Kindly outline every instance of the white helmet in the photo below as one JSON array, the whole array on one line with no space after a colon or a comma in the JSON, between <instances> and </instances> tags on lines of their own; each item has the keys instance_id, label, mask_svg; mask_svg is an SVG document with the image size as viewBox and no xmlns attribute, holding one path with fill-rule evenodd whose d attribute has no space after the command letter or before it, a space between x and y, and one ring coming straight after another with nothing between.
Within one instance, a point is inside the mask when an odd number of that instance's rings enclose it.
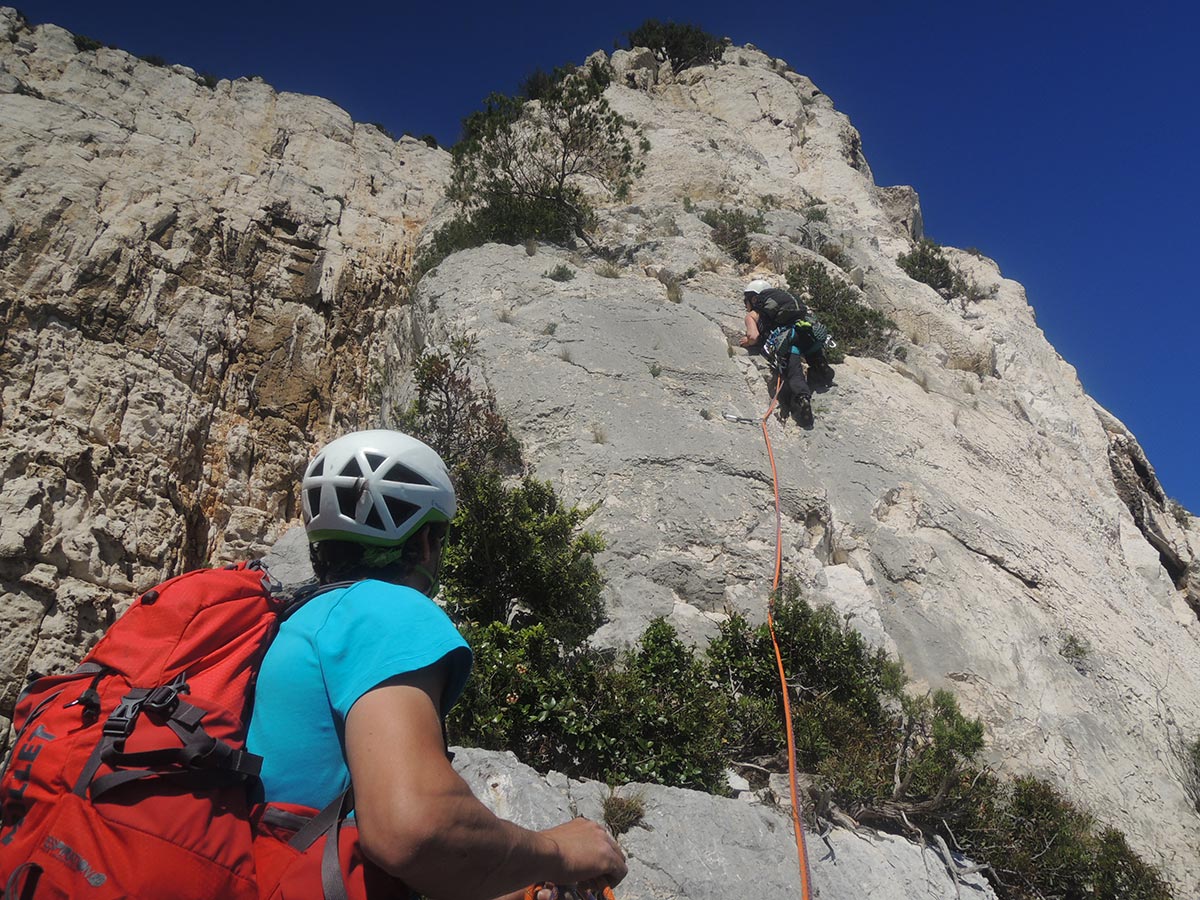
<instances>
[{"instance_id":1,"label":"white helmet","mask_svg":"<svg viewBox=\"0 0 1200 900\"><path fill-rule=\"evenodd\" d=\"M321 449L307 468L302 483L302 505L308 541L339 540L378 546L400 545L425 523L451 521L456 511L455 492L444 462L432 448L411 436L392 430L372 430L347 434Z\"/></svg>"},{"instance_id":2,"label":"white helmet","mask_svg":"<svg viewBox=\"0 0 1200 900\"><path fill-rule=\"evenodd\" d=\"M744 289L744 293L750 293L757 294L772 288L770 283L763 279L754 279L747 284Z\"/></svg>"}]
</instances>

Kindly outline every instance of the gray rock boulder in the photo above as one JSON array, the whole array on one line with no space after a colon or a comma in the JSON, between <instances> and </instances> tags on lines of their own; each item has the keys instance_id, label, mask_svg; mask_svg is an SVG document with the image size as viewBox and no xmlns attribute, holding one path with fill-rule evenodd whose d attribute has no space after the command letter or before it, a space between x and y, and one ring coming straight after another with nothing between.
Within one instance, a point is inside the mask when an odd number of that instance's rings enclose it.
<instances>
[{"instance_id":1,"label":"gray rock boulder","mask_svg":"<svg viewBox=\"0 0 1200 900\"><path fill-rule=\"evenodd\" d=\"M667 897L722 900L731 894L750 891L765 900L800 896L799 866L791 816L772 793L750 803L656 785L629 784L615 792L622 798L640 798L645 810L643 820L618 838L628 860L629 873L617 892L623 900L648 900ZM819 900L960 900L992 900L996 895L979 873L953 877L940 853L889 835L836 829L823 838L812 832L806 834L811 884ZM455 766L476 793L495 813L527 827L546 828L580 815L604 821L604 802L612 789L597 782L572 780L554 771L544 776L519 763L513 755L455 747ZM964 860L955 859L955 867L970 868Z\"/></svg>"}]
</instances>

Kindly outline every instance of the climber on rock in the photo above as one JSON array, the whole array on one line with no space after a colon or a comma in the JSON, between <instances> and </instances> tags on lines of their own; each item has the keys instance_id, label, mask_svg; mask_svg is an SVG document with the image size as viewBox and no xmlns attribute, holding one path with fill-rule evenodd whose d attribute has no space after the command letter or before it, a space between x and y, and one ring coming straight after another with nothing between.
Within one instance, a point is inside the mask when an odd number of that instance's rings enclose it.
<instances>
[{"instance_id":1,"label":"climber on rock","mask_svg":"<svg viewBox=\"0 0 1200 900\"><path fill-rule=\"evenodd\" d=\"M790 414L797 423L806 428L813 424L811 400L812 387L826 387L832 383L834 373L824 354L825 341L808 319L808 308L787 291L772 287L765 279L754 279L744 287L745 335L738 343L752 354L761 354L766 360L771 371L769 387L771 397L777 397L779 416L782 422ZM805 363L808 369L807 379L805 373Z\"/></svg>"}]
</instances>

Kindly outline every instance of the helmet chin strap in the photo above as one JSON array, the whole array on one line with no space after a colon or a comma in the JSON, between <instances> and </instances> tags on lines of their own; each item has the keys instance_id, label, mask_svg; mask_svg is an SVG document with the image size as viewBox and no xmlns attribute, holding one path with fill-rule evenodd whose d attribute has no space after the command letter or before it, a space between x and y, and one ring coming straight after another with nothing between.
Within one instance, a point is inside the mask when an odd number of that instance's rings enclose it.
<instances>
[{"instance_id":1,"label":"helmet chin strap","mask_svg":"<svg viewBox=\"0 0 1200 900\"><path fill-rule=\"evenodd\" d=\"M426 588L422 591L427 597L432 598L437 594L440 587L440 581L436 573L432 573L425 567L419 564L412 565L412 571L425 577L428 583ZM440 569L440 561L436 568Z\"/></svg>"}]
</instances>

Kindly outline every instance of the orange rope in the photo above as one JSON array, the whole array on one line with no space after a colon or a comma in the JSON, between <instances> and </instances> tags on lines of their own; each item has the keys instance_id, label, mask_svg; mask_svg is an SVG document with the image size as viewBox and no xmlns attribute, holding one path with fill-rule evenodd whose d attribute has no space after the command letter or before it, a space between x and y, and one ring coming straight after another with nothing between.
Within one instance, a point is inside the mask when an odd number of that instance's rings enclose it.
<instances>
[{"instance_id":1,"label":"orange rope","mask_svg":"<svg viewBox=\"0 0 1200 900\"><path fill-rule=\"evenodd\" d=\"M782 533L779 482L775 460L766 424L777 405L779 391L784 383L781 376L772 400L760 423L770 462L773 481L776 524L776 552L772 590L768 606L767 620L773 644L781 684L788 754L789 777L793 819L801 882L801 900L810 900L811 894L807 852L798 797L794 739L789 694L784 665L774 626L774 613L775 599L778 593L782 567Z\"/></svg>"}]
</instances>

